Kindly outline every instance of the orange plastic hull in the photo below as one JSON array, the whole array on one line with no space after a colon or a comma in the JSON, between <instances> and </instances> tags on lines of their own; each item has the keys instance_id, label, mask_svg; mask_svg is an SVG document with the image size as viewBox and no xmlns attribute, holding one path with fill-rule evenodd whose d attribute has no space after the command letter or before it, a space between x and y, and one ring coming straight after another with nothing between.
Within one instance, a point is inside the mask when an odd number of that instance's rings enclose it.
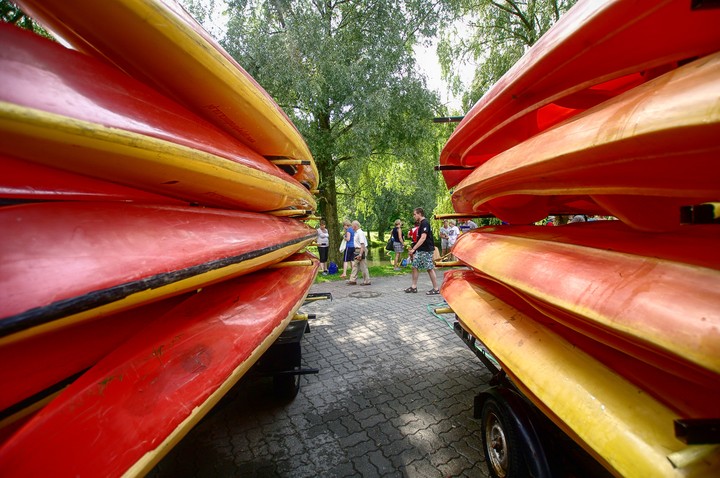
<instances>
[{"instance_id":1,"label":"orange plastic hull","mask_svg":"<svg viewBox=\"0 0 720 478\"><path fill-rule=\"evenodd\" d=\"M690 2L670 0L656 1L652 0L638 1L613 0L601 2L579 2L566 14L484 95L466 115L444 147L439 164L475 166L558 123L675 67L680 62L717 51L720 47L720 11L716 9L692 10ZM462 174L445 174L448 187L455 186L462 178Z\"/></svg>"},{"instance_id":2,"label":"orange plastic hull","mask_svg":"<svg viewBox=\"0 0 720 478\"><path fill-rule=\"evenodd\" d=\"M508 223L525 224L545 218L559 202L582 195L610 214L637 228L649 230L664 230L679 227L681 207L720 199L720 164L716 159L720 153L720 110L715 106L720 95L720 53L695 61L632 90L526 141L486 162L460 183L453 194L453 203L457 211L489 210Z\"/></svg>"}]
</instances>

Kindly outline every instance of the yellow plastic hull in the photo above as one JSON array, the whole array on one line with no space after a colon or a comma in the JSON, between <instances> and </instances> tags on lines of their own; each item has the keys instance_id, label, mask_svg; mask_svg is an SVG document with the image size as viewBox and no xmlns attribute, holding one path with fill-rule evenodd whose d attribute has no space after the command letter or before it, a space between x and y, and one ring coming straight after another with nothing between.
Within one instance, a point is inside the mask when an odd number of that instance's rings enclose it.
<instances>
[{"instance_id":1,"label":"yellow plastic hull","mask_svg":"<svg viewBox=\"0 0 720 478\"><path fill-rule=\"evenodd\" d=\"M487 292L475 283L475 274L466 270L446 273L442 293L467 330L480 339L500 362L503 368L533 403L617 476L630 477L697 477L716 476L720 471L720 449L716 448L701 461L690 463L683 469L674 468L667 458L669 454L691 450L696 447L686 446L674 437L672 422L679 417L644 392L565 340Z\"/></svg>"},{"instance_id":2,"label":"yellow plastic hull","mask_svg":"<svg viewBox=\"0 0 720 478\"><path fill-rule=\"evenodd\" d=\"M17 3L26 11L57 35L80 51L107 59L131 75L155 87L238 139L263 156L270 158L290 158L310 161L309 165L299 167L295 177L310 190L316 190L318 182L318 172L311 154L303 138L285 114L269 95L175 2L170 0L41 0L24 0Z\"/></svg>"}]
</instances>

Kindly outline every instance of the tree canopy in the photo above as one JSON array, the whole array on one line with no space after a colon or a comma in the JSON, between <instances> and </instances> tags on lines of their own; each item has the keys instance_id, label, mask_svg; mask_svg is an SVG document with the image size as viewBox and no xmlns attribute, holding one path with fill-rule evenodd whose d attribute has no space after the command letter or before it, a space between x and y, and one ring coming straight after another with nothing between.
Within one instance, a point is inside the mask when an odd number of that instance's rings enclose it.
<instances>
[{"instance_id":1,"label":"tree canopy","mask_svg":"<svg viewBox=\"0 0 720 478\"><path fill-rule=\"evenodd\" d=\"M463 105L467 111L534 43L578 0L455 0L453 7L456 17L444 28L439 44L438 53L445 78L449 80L456 92L463 94ZM456 67L461 61L476 65L475 74L468 86L458 75L460 70Z\"/></svg>"},{"instance_id":2,"label":"tree canopy","mask_svg":"<svg viewBox=\"0 0 720 478\"><path fill-rule=\"evenodd\" d=\"M272 95L293 121L309 144L321 175L319 212L326 220L331 233L332 245L339 240L339 216L346 215L383 231L399 215L410 216L412 207L422 206L433 210L439 184L431 166L436 165L440 132L431 119L443 113L437 95L429 90L415 63L412 47L424 38L435 35L441 13L440 2L427 0L330 0L231 0L226 2L227 30L221 42L228 52ZM188 1L192 13L208 15L198 0Z\"/></svg>"}]
</instances>

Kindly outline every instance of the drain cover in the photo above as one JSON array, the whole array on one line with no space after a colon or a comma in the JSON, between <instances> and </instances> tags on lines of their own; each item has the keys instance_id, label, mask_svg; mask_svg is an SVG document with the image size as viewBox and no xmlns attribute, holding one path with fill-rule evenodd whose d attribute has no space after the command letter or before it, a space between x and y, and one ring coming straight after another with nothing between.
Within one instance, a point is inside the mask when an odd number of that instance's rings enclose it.
<instances>
[{"instance_id":1,"label":"drain cover","mask_svg":"<svg viewBox=\"0 0 720 478\"><path fill-rule=\"evenodd\" d=\"M359 292L354 292L349 294L349 297L365 299L381 297L381 293L379 292L367 291L357 291Z\"/></svg>"}]
</instances>

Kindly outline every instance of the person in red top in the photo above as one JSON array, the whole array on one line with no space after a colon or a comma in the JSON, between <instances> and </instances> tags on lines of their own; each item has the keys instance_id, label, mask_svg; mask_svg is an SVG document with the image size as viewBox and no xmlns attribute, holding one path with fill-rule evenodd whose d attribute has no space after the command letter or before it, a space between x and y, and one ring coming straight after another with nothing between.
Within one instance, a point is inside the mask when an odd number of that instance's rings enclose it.
<instances>
[{"instance_id":1,"label":"person in red top","mask_svg":"<svg viewBox=\"0 0 720 478\"><path fill-rule=\"evenodd\" d=\"M418 221L417 237L408 253L412 260L412 286L404 290L407 293L417 293L417 283L419 275L419 270L427 270L429 276L431 280L433 288L425 294L430 295L438 295L439 293L433 259L434 248L434 241L431 228L429 222L425 217L424 209L418 207L414 210L413 215L416 221Z\"/></svg>"}]
</instances>

